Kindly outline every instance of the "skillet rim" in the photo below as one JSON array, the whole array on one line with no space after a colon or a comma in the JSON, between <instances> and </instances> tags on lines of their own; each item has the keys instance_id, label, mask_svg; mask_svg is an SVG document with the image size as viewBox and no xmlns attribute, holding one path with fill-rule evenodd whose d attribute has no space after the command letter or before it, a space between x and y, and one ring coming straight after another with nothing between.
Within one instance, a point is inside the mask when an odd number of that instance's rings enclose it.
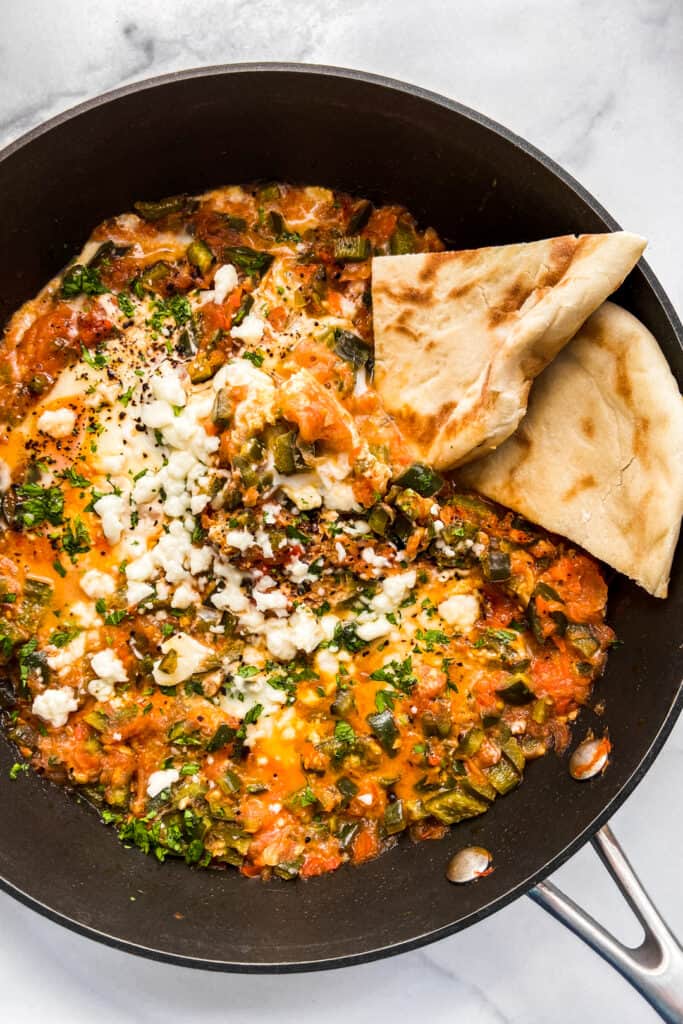
<instances>
[{"instance_id":1,"label":"skillet rim","mask_svg":"<svg viewBox=\"0 0 683 1024\"><path fill-rule=\"evenodd\" d=\"M261 963L214 960L185 956L146 946L108 934L56 911L0 875L0 889L24 905L76 933L118 950L163 963L228 973L273 974L326 970L365 963L417 949L469 927L508 905L555 871L588 842L629 797L653 764L683 709L683 671L681 681L658 731L632 774L592 821L538 871L519 881L502 895L452 924L364 952L310 961ZM0 151L0 163L44 134L79 116L123 97L180 81L220 75L260 72L324 75L329 78L348 79L406 94L443 108L476 123L511 144L536 161L573 191L610 230L621 230L620 225L583 185L540 149L489 117L455 100L417 85L374 73L331 65L273 61L254 61L191 68L139 80L97 95L52 117L20 136ZM679 345L683 351L683 324L658 279L645 260L641 259L638 264L653 294L669 321Z\"/></svg>"}]
</instances>

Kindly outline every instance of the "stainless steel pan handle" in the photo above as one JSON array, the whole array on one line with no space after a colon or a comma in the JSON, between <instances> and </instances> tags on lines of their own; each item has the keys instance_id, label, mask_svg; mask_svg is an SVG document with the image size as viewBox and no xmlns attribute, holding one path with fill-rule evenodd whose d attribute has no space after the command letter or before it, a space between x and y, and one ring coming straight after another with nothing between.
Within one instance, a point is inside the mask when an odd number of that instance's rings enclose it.
<instances>
[{"instance_id":1,"label":"stainless steel pan handle","mask_svg":"<svg viewBox=\"0 0 683 1024\"><path fill-rule=\"evenodd\" d=\"M683 949L664 921L642 886L626 856L609 827L604 825L592 839L594 847L642 926L645 934L641 945L635 948L625 946L551 882L542 882L528 892L532 899L565 925L623 975L643 996L664 1020L673 1024L683 1024Z\"/></svg>"}]
</instances>

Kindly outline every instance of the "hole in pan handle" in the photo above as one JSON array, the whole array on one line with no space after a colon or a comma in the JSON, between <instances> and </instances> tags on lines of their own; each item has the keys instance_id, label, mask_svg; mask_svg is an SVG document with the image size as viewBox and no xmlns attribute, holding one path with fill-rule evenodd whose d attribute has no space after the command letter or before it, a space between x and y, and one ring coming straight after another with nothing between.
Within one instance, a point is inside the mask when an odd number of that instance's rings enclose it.
<instances>
[{"instance_id":1,"label":"hole in pan handle","mask_svg":"<svg viewBox=\"0 0 683 1024\"><path fill-rule=\"evenodd\" d=\"M624 945L572 900L550 882L542 882L530 890L529 896L568 928L621 973L652 1006L663 1019L671 1024L683 1024L683 949L646 893L620 845L609 827L605 826L597 832L592 841L595 848L644 930L644 938L640 946L633 948Z\"/></svg>"}]
</instances>

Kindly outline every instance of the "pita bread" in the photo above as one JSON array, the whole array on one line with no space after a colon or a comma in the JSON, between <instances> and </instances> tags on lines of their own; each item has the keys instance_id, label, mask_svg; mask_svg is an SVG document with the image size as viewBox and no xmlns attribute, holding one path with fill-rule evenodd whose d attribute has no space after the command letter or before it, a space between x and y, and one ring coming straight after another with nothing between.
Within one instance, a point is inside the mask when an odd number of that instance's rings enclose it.
<instances>
[{"instance_id":1,"label":"pita bread","mask_svg":"<svg viewBox=\"0 0 683 1024\"><path fill-rule=\"evenodd\" d=\"M441 470L449 469L493 450L514 432L525 411L531 381L555 356L593 311L618 287L639 258L647 242L640 237L623 231L610 234L565 236L542 241L459 252L439 252L374 258L372 266L373 315L375 338L375 384L385 406L415 445L417 457Z\"/></svg>"},{"instance_id":2,"label":"pita bread","mask_svg":"<svg viewBox=\"0 0 683 1024\"><path fill-rule=\"evenodd\" d=\"M634 316L608 301L588 321L580 332L533 385L527 414L517 432L497 452L464 468L458 479L489 497L521 513L531 521L568 538L634 580L655 596L665 597L683 509L683 403L674 378L654 337Z\"/></svg>"}]
</instances>

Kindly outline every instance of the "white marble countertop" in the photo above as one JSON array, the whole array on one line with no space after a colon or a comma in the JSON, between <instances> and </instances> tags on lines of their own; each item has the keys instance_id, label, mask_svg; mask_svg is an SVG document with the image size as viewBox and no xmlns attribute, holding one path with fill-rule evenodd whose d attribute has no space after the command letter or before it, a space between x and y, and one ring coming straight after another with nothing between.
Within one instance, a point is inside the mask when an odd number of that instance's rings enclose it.
<instances>
[{"instance_id":1,"label":"white marble countertop","mask_svg":"<svg viewBox=\"0 0 683 1024\"><path fill-rule=\"evenodd\" d=\"M680 312L683 304L679 249L683 209L679 162L683 143L683 7L675 0L566 0L552 5L541 0L472 0L455 5L439 0L148 0L121 0L85 5L79 0L2 0L3 32L0 41L0 143L5 143L58 111L119 84L185 67L257 59L306 61L359 68L415 82L475 107L529 139L571 171L623 225L650 238L648 259ZM149 962L101 946L59 928L0 893L0 989L4 1019L49 1020L51 1024L217 1022L388 1021L410 1009L432 1023L465 1020L472 1024L573 1024L577 1019L627 1022L654 1021L654 1014L618 975L526 898L466 932L399 958L335 972L265 977L207 974ZM649 775L614 819L613 826L654 898L678 933L683 933L683 901L678 852L683 835L679 806L672 814L670 779L680 778L683 768L683 722L669 740ZM639 933L592 853L585 849L557 874L556 880L629 941Z\"/></svg>"}]
</instances>

